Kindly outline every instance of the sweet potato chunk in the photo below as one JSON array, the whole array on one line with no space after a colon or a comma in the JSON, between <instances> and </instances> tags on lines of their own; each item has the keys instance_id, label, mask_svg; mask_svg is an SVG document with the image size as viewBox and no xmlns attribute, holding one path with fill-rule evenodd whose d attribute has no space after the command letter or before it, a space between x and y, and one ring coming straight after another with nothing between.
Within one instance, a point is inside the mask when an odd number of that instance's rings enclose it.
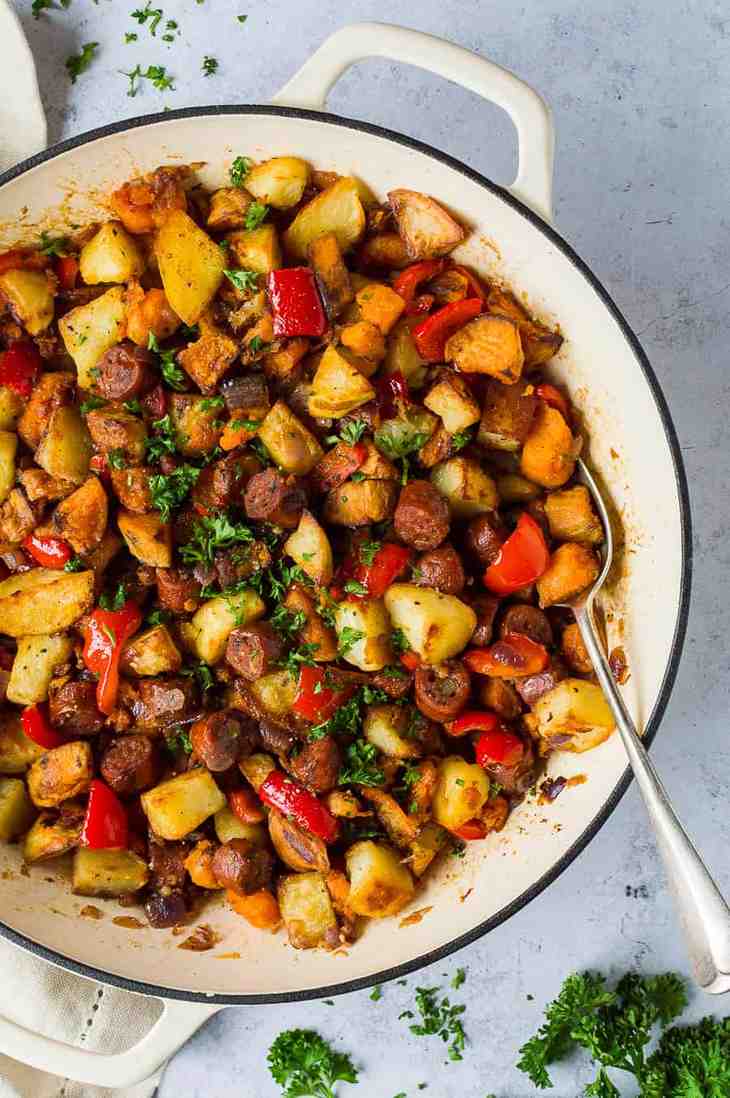
<instances>
[{"instance_id":1,"label":"sweet potato chunk","mask_svg":"<svg viewBox=\"0 0 730 1098\"><path fill-rule=\"evenodd\" d=\"M562 336L532 318L527 311L511 293L499 287L491 287L487 297L487 306L490 313L507 317L518 325L525 359L525 370L543 365L557 353L563 342Z\"/></svg>"},{"instance_id":2,"label":"sweet potato chunk","mask_svg":"<svg viewBox=\"0 0 730 1098\"><path fill-rule=\"evenodd\" d=\"M481 315L472 320L450 337L446 344L445 357L447 361L453 361L458 370L468 373L487 374L508 385L520 380L524 359L519 330L512 321L504 317Z\"/></svg>"},{"instance_id":3,"label":"sweet potato chunk","mask_svg":"<svg viewBox=\"0 0 730 1098\"><path fill-rule=\"evenodd\" d=\"M529 433L523 447L521 459L521 472L530 480L547 488L561 487L572 475L579 446L579 440L574 439L568 425L560 412L541 400L537 406Z\"/></svg>"},{"instance_id":4,"label":"sweet potato chunk","mask_svg":"<svg viewBox=\"0 0 730 1098\"><path fill-rule=\"evenodd\" d=\"M572 542L563 543L552 555L548 568L538 580L537 585L540 604L543 608L554 604L568 601L578 595L594 581L600 570L599 562L594 552L585 546Z\"/></svg>"},{"instance_id":5,"label":"sweet potato chunk","mask_svg":"<svg viewBox=\"0 0 730 1098\"><path fill-rule=\"evenodd\" d=\"M74 374L66 372L49 372L43 374L35 386L28 402L17 424L17 431L22 440L33 450L37 447L55 409L61 406L72 402L75 383Z\"/></svg>"},{"instance_id":6,"label":"sweet potato chunk","mask_svg":"<svg viewBox=\"0 0 730 1098\"><path fill-rule=\"evenodd\" d=\"M313 599L300 586L294 585L288 592L283 604L287 609L295 613L302 612L306 620L297 637L298 643L302 645L312 644L316 646L312 651L312 658L318 662L327 662L337 659L338 655L337 644L337 637L333 629L326 625L321 616L317 613Z\"/></svg>"},{"instance_id":7,"label":"sweet potato chunk","mask_svg":"<svg viewBox=\"0 0 730 1098\"><path fill-rule=\"evenodd\" d=\"M335 319L346 306L354 300L354 292L348 269L344 263L336 235L330 232L323 235L312 241L309 247L309 261L314 270L320 290L330 317Z\"/></svg>"},{"instance_id":8,"label":"sweet potato chunk","mask_svg":"<svg viewBox=\"0 0 730 1098\"><path fill-rule=\"evenodd\" d=\"M360 289L356 295L356 299L362 319L375 325L381 331L383 335L387 335L400 317L405 307L405 303L402 297L389 287L381 283L372 282Z\"/></svg>"},{"instance_id":9,"label":"sweet potato chunk","mask_svg":"<svg viewBox=\"0 0 730 1098\"><path fill-rule=\"evenodd\" d=\"M488 448L513 452L519 450L528 436L537 404L539 398L525 392L524 384L505 385L494 379L486 382L482 415L477 437L479 442Z\"/></svg>"},{"instance_id":10,"label":"sweet potato chunk","mask_svg":"<svg viewBox=\"0 0 730 1098\"><path fill-rule=\"evenodd\" d=\"M560 541L573 541L590 545L600 544L604 537L603 527L593 508L590 494L585 485L577 485L572 488L551 493L546 497L545 510L552 537Z\"/></svg>"},{"instance_id":11,"label":"sweet potato chunk","mask_svg":"<svg viewBox=\"0 0 730 1098\"><path fill-rule=\"evenodd\" d=\"M55 531L71 544L76 553L87 553L100 543L106 529L108 514L108 503L106 494L98 477L91 476L56 508L52 521Z\"/></svg>"},{"instance_id":12,"label":"sweet potato chunk","mask_svg":"<svg viewBox=\"0 0 730 1098\"><path fill-rule=\"evenodd\" d=\"M444 208L432 198L422 193L406 189L397 189L389 192L388 197L395 218L399 233L411 258L422 259L446 255L456 247L465 237L465 231Z\"/></svg>"}]
</instances>

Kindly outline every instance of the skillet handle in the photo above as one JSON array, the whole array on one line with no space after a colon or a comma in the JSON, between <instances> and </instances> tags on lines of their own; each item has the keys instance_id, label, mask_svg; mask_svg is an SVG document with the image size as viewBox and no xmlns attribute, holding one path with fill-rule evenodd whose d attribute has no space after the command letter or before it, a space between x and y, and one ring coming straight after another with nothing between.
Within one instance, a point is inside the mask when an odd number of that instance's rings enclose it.
<instances>
[{"instance_id":1,"label":"skillet handle","mask_svg":"<svg viewBox=\"0 0 730 1098\"><path fill-rule=\"evenodd\" d=\"M66 1044L33 1032L10 1020L0 1017L0 1050L12 1058L43 1071L89 1085L112 1088L130 1087L147 1079L158 1071L164 1064L207 1019L222 1008L216 1005L186 1003L165 999L163 1014L143 1039L125 1053L105 1054Z\"/></svg>"},{"instance_id":2,"label":"skillet handle","mask_svg":"<svg viewBox=\"0 0 730 1098\"><path fill-rule=\"evenodd\" d=\"M372 57L382 57L423 68L470 90L495 103L507 112L516 128L518 139L518 169L516 178L508 190L548 222L552 221L552 201L554 130L551 112L541 96L526 83L506 69L466 49L429 34L385 23L364 22L344 27L332 34L308 60L299 71L272 99L275 104L320 110L324 110L328 93L342 74L356 62Z\"/></svg>"}]
</instances>

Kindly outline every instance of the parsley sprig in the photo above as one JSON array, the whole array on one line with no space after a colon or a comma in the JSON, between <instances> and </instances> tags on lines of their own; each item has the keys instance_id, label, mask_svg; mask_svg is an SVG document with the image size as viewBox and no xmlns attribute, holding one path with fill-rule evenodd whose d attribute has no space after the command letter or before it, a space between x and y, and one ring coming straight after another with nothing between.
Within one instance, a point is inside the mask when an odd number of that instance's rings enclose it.
<instances>
[{"instance_id":1,"label":"parsley sprig","mask_svg":"<svg viewBox=\"0 0 730 1098\"><path fill-rule=\"evenodd\" d=\"M246 269L224 269L223 273L237 290L244 292L256 289L258 285L259 274L255 271Z\"/></svg>"},{"instance_id":2,"label":"parsley sprig","mask_svg":"<svg viewBox=\"0 0 730 1098\"><path fill-rule=\"evenodd\" d=\"M211 565L218 550L227 549L237 545L247 544L254 540L254 532L243 523L234 523L224 514L219 515L200 517L193 526L189 540L180 547L180 555L183 562L187 564L201 563L205 565Z\"/></svg>"},{"instance_id":3,"label":"parsley sprig","mask_svg":"<svg viewBox=\"0 0 730 1098\"><path fill-rule=\"evenodd\" d=\"M174 455L177 450L176 431L169 414L151 423L155 433L147 438L145 442L147 457L152 462L159 461L163 455Z\"/></svg>"},{"instance_id":4,"label":"parsley sprig","mask_svg":"<svg viewBox=\"0 0 730 1098\"><path fill-rule=\"evenodd\" d=\"M338 785L358 784L369 786L382 786L385 782L385 776L378 764L376 747L364 740L360 739L355 741L347 746L343 764L338 779Z\"/></svg>"},{"instance_id":5,"label":"parsley sprig","mask_svg":"<svg viewBox=\"0 0 730 1098\"><path fill-rule=\"evenodd\" d=\"M336 1052L325 1040L312 1030L295 1029L282 1032L271 1045L267 1059L270 1072L275 1082L282 1087L282 1098L335 1098L335 1084L339 1082L358 1083L358 1072L348 1054Z\"/></svg>"},{"instance_id":6,"label":"parsley sprig","mask_svg":"<svg viewBox=\"0 0 730 1098\"><path fill-rule=\"evenodd\" d=\"M167 475L154 474L149 477L149 484L153 506L160 512L161 519L164 523L168 522L172 514L184 501L200 475L201 469L188 463L183 463Z\"/></svg>"},{"instance_id":7,"label":"parsley sprig","mask_svg":"<svg viewBox=\"0 0 730 1098\"><path fill-rule=\"evenodd\" d=\"M79 54L69 56L65 62L65 67L69 75L72 84L75 84L79 76L85 72L90 66L93 60L99 45L99 42L91 42L83 44Z\"/></svg>"},{"instance_id":8,"label":"parsley sprig","mask_svg":"<svg viewBox=\"0 0 730 1098\"><path fill-rule=\"evenodd\" d=\"M243 156L237 156L234 160L229 171L230 182L234 186L241 186L252 166L253 162L249 157Z\"/></svg>"},{"instance_id":9,"label":"parsley sprig","mask_svg":"<svg viewBox=\"0 0 730 1098\"><path fill-rule=\"evenodd\" d=\"M148 349L158 355L160 368L163 379L169 387L177 391L184 391L187 386L187 378L184 372L176 364L175 358L176 352L172 350L161 350L154 334L151 330L148 337Z\"/></svg>"}]
</instances>

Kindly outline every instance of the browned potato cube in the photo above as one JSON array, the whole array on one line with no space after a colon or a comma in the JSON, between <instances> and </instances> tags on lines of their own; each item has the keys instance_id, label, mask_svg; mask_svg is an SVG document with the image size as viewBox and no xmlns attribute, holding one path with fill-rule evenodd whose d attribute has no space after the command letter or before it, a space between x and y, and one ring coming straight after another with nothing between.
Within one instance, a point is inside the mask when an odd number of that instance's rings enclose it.
<instances>
[{"instance_id":1,"label":"browned potato cube","mask_svg":"<svg viewBox=\"0 0 730 1098\"><path fill-rule=\"evenodd\" d=\"M287 340L283 346L277 350L268 352L264 357L264 371L267 376L278 381L286 380L291 378L302 360L309 350L309 340L305 338L293 338Z\"/></svg>"},{"instance_id":2,"label":"browned potato cube","mask_svg":"<svg viewBox=\"0 0 730 1098\"><path fill-rule=\"evenodd\" d=\"M222 431L222 427L218 417L220 413L217 408L206 408L204 404L205 398L181 393L172 393L170 399L170 416L175 429L178 449L185 456L197 456L208 453L218 444Z\"/></svg>"},{"instance_id":3,"label":"browned potato cube","mask_svg":"<svg viewBox=\"0 0 730 1098\"><path fill-rule=\"evenodd\" d=\"M479 405L464 379L453 373L444 371L441 377L424 398L424 405L440 417L448 433L453 434L461 433L480 419Z\"/></svg>"},{"instance_id":4,"label":"browned potato cube","mask_svg":"<svg viewBox=\"0 0 730 1098\"><path fill-rule=\"evenodd\" d=\"M206 223L208 228L214 231L224 231L238 229L244 227L247 212L253 200L247 192L239 187L228 187L219 189L211 195L209 212Z\"/></svg>"},{"instance_id":5,"label":"browned potato cube","mask_svg":"<svg viewBox=\"0 0 730 1098\"><path fill-rule=\"evenodd\" d=\"M17 424L17 431L22 440L33 450L37 447L55 409L72 401L75 384L74 374L69 372L44 372L36 384Z\"/></svg>"},{"instance_id":6,"label":"browned potato cube","mask_svg":"<svg viewBox=\"0 0 730 1098\"><path fill-rule=\"evenodd\" d=\"M522 304L517 301L513 294L499 287L491 287L487 297L487 306L490 313L507 317L519 326L525 361L525 369L530 369L544 364L557 353L563 342L563 337L532 318Z\"/></svg>"},{"instance_id":7,"label":"browned potato cube","mask_svg":"<svg viewBox=\"0 0 730 1098\"><path fill-rule=\"evenodd\" d=\"M71 741L46 752L32 765L27 775L28 789L33 803L40 807L54 807L66 800L84 793L88 790L93 776L93 759L90 744L86 741Z\"/></svg>"},{"instance_id":8,"label":"browned potato cube","mask_svg":"<svg viewBox=\"0 0 730 1098\"><path fill-rule=\"evenodd\" d=\"M305 475L310 472L324 454L317 439L309 430L292 412L284 401L279 400L268 413L259 428L259 437L278 466L286 472L296 475Z\"/></svg>"},{"instance_id":9,"label":"browned potato cube","mask_svg":"<svg viewBox=\"0 0 730 1098\"><path fill-rule=\"evenodd\" d=\"M358 321L344 327L340 333L341 343L355 354L376 361L381 360L385 355L386 350L384 336L377 326L368 321Z\"/></svg>"},{"instance_id":10,"label":"browned potato cube","mask_svg":"<svg viewBox=\"0 0 730 1098\"><path fill-rule=\"evenodd\" d=\"M552 537L560 541L572 541L590 545L598 544L603 541L604 534L601 522L593 509L590 493L585 485L577 485L572 488L550 493L545 500L545 510Z\"/></svg>"},{"instance_id":11,"label":"browned potato cube","mask_svg":"<svg viewBox=\"0 0 730 1098\"><path fill-rule=\"evenodd\" d=\"M456 247L465 237L465 231L444 208L430 196L407 189L397 189L389 192L388 197L401 236L411 257L416 260L446 255Z\"/></svg>"},{"instance_id":12,"label":"browned potato cube","mask_svg":"<svg viewBox=\"0 0 730 1098\"><path fill-rule=\"evenodd\" d=\"M521 471L527 478L544 487L551 488L561 487L572 475L575 465L575 459L580 448L580 441L573 438L570 428L560 412L543 401L539 401L537 406L529 433L523 447L521 459Z\"/></svg>"},{"instance_id":13,"label":"browned potato cube","mask_svg":"<svg viewBox=\"0 0 730 1098\"><path fill-rule=\"evenodd\" d=\"M505 385L498 381L489 379L486 384L482 415L477 437L479 442L487 448L508 451L517 451L524 443L528 435L538 401L537 397L525 391L524 384Z\"/></svg>"},{"instance_id":14,"label":"browned potato cube","mask_svg":"<svg viewBox=\"0 0 730 1098\"><path fill-rule=\"evenodd\" d=\"M600 571L600 565L594 552L586 547L577 543L568 542L559 546L552 555L547 570L537 581L537 587L541 608L570 600L579 594L593 583Z\"/></svg>"},{"instance_id":15,"label":"browned potato cube","mask_svg":"<svg viewBox=\"0 0 730 1098\"><path fill-rule=\"evenodd\" d=\"M314 270L328 313L331 318L337 317L347 305L354 301L354 292L349 272L343 260L335 233L326 233L313 240L309 247L309 261Z\"/></svg>"},{"instance_id":16,"label":"browned potato cube","mask_svg":"<svg viewBox=\"0 0 730 1098\"><path fill-rule=\"evenodd\" d=\"M449 338L446 344L445 357L447 361L453 361L458 370L468 373L487 374L508 385L520 380L524 359L519 329L511 320L500 316L481 315L470 321Z\"/></svg>"},{"instance_id":17,"label":"browned potato cube","mask_svg":"<svg viewBox=\"0 0 730 1098\"><path fill-rule=\"evenodd\" d=\"M147 514L131 514L127 512L120 512L117 519L119 528L130 552L144 564L162 568L170 567L172 563L172 548L171 527L163 522L158 511Z\"/></svg>"},{"instance_id":18,"label":"browned potato cube","mask_svg":"<svg viewBox=\"0 0 730 1098\"><path fill-rule=\"evenodd\" d=\"M136 514L143 514L153 510L153 505L149 480L151 471L149 467L136 466L118 470L109 469L113 489L122 506L126 510Z\"/></svg>"},{"instance_id":19,"label":"browned potato cube","mask_svg":"<svg viewBox=\"0 0 730 1098\"><path fill-rule=\"evenodd\" d=\"M352 526L360 526L383 521L393 513L398 495L398 486L391 480L367 480L359 482L349 481L328 493L324 504L323 515L326 521L335 525Z\"/></svg>"},{"instance_id":20,"label":"browned potato cube","mask_svg":"<svg viewBox=\"0 0 730 1098\"><path fill-rule=\"evenodd\" d=\"M144 459L147 434L146 426L140 418L124 411L100 409L89 412L86 418L87 426L97 451L106 454L113 450L120 451L123 459L127 464L141 464Z\"/></svg>"},{"instance_id":21,"label":"browned potato cube","mask_svg":"<svg viewBox=\"0 0 730 1098\"><path fill-rule=\"evenodd\" d=\"M101 542L106 529L108 514L108 503L106 494L99 478L92 476L57 507L53 515L52 522L55 531L71 544L76 553L85 553L91 551Z\"/></svg>"},{"instance_id":22,"label":"browned potato cube","mask_svg":"<svg viewBox=\"0 0 730 1098\"><path fill-rule=\"evenodd\" d=\"M204 392L214 388L238 356L239 350L237 343L213 325L201 320L200 331L200 338L178 354L177 359L179 364Z\"/></svg>"}]
</instances>

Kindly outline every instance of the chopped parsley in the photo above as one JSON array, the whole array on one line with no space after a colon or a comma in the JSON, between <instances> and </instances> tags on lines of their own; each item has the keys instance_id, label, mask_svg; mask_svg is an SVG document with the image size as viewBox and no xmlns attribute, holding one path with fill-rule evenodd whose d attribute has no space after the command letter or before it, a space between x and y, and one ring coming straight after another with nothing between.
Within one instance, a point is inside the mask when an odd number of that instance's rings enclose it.
<instances>
[{"instance_id":1,"label":"chopped parsley","mask_svg":"<svg viewBox=\"0 0 730 1098\"><path fill-rule=\"evenodd\" d=\"M219 67L219 63L217 59L211 56L206 55L203 59L202 66L202 71L205 77L213 76L217 71Z\"/></svg>"},{"instance_id":2,"label":"chopped parsley","mask_svg":"<svg viewBox=\"0 0 730 1098\"><path fill-rule=\"evenodd\" d=\"M349 626L345 626L340 633L338 639L338 651L340 655L344 657L352 648L356 644L365 637L365 633Z\"/></svg>"},{"instance_id":3,"label":"chopped parsley","mask_svg":"<svg viewBox=\"0 0 730 1098\"><path fill-rule=\"evenodd\" d=\"M245 269L224 269L223 273L237 290L244 292L256 289L258 284L259 275L256 271Z\"/></svg>"},{"instance_id":4,"label":"chopped parsley","mask_svg":"<svg viewBox=\"0 0 730 1098\"><path fill-rule=\"evenodd\" d=\"M162 522L168 522L172 514L184 501L200 475L201 469L185 462L179 466L168 475L154 474L149 477L149 484L153 506L160 512Z\"/></svg>"},{"instance_id":5,"label":"chopped parsley","mask_svg":"<svg viewBox=\"0 0 730 1098\"><path fill-rule=\"evenodd\" d=\"M250 352L257 353L263 352L268 348L269 344L264 341L261 337L257 335L252 338L246 347Z\"/></svg>"},{"instance_id":6,"label":"chopped parsley","mask_svg":"<svg viewBox=\"0 0 730 1098\"><path fill-rule=\"evenodd\" d=\"M52 237L45 231L41 231L38 249L40 253L49 256L65 256L69 248L69 240L67 236Z\"/></svg>"},{"instance_id":7,"label":"chopped parsley","mask_svg":"<svg viewBox=\"0 0 730 1098\"><path fill-rule=\"evenodd\" d=\"M372 566L375 557L382 547L382 543L377 541L369 541L361 544L358 548L359 557L361 562L368 567Z\"/></svg>"},{"instance_id":8,"label":"chopped parsley","mask_svg":"<svg viewBox=\"0 0 730 1098\"><path fill-rule=\"evenodd\" d=\"M141 80L149 80L156 89L161 91L174 90L174 82L172 77L168 75L165 67L160 65L151 65L143 71L138 63L131 72L121 71L129 80L128 96L135 97L139 89Z\"/></svg>"},{"instance_id":9,"label":"chopped parsley","mask_svg":"<svg viewBox=\"0 0 730 1098\"><path fill-rule=\"evenodd\" d=\"M278 666L289 671L293 675L298 676L301 665L309 666L316 666L316 662L313 657L319 646L315 643L306 643L288 651L284 657L278 662Z\"/></svg>"},{"instance_id":10,"label":"chopped parsley","mask_svg":"<svg viewBox=\"0 0 730 1098\"><path fill-rule=\"evenodd\" d=\"M471 432L467 430L459 432L451 436L451 445L452 451L456 453L468 445L472 440L473 436Z\"/></svg>"},{"instance_id":11,"label":"chopped parsley","mask_svg":"<svg viewBox=\"0 0 730 1098\"><path fill-rule=\"evenodd\" d=\"M103 610L116 611L121 610L124 606L127 600L127 593L125 583L119 583L114 593L110 594L105 592L99 598L99 605Z\"/></svg>"},{"instance_id":12,"label":"chopped parsley","mask_svg":"<svg viewBox=\"0 0 730 1098\"><path fill-rule=\"evenodd\" d=\"M422 1020L409 1026L410 1032L417 1036L439 1036L448 1046L448 1056L451 1061L462 1061L466 1040L466 1036L461 1018L466 1009L464 1005L451 1004L448 997L438 998L439 988L416 988L416 1004ZM399 1019L414 1019L414 1013L408 1009L399 1015Z\"/></svg>"},{"instance_id":13,"label":"chopped parsley","mask_svg":"<svg viewBox=\"0 0 730 1098\"><path fill-rule=\"evenodd\" d=\"M247 21L248 15L244 14L239 14L236 18L239 23L243 24Z\"/></svg>"},{"instance_id":14,"label":"chopped parsley","mask_svg":"<svg viewBox=\"0 0 730 1098\"><path fill-rule=\"evenodd\" d=\"M335 1084L340 1081L354 1084L358 1082L358 1072L347 1054L337 1052L313 1030L294 1029L280 1033L271 1046L267 1058L268 1066L273 1079L282 1089L282 1098L301 1098L308 1095L314 1098L335 1098Z\"/></svg>"},{"instance_id":15,"label":"chopped parsley","mask_svg":"<svg viewBox=\"0 0 730 1098\"><path fill-rule=\"evenodd\" d=\"M411 650L411 646L402 629L399 628L392 631L391 638L391 645L395 653L399 655L403 653Z\"/></svg>"},{"instance_id":16,"label":"chopped parsley","mask_svg":"<svg viewBox=\"0 0 730 1098\"><path fill-rule=\"evenodd\" d=\"M344 591L349 594L367 596L369 592L367 586L356 580L349 580L344 585Z\"/></svg>"},{"instance_id":17,"label":"chopped parsley","mask_svg":"<svg viewBox=\"0 0 730 1098\"><path fill-rule=\"evenodd\" d=\"M187 376L176 364L175 357L176 352L171 350L161 350L154 334L151 330L148 337L148 349L159 355L160 363L160 368L163 379L169 387L177 391L183 391L187 386Z\"/></svg>"},{"instance_id":18,"label":"chopped parsley","mask_svg":"<svg viewBox=\"0 0 730 1098\"><path fill-rule=\"evenodd\" d=\"M303 629L306 624L306 616L303 611L292 611L280 604L270 618L270 623L283 639L293 641L299 632Z\"/></svg>"},{"instance_id":19,"label":"chopped parsley","mask_svg":"<svg viewBox=\"0 0 730 1098\"><path fill-rule=\"evenodd\" d=\"M380 984L376 984L373 988L369 997L372 1002L378 1002L382 997L382 988Z\"/></svg>"},{"instance_id":20,"label":"chopped parsley","mask_svg":"<svg viewBox=\"0 0 730 1098\"><path fill-rule=\"evenodd\" d=\"M138 34L134 32L126 32L124 36L124 40L125 44L129 44L138 40Z\"/></svg>"},{"instance_id":21,"label":"chopped parsley","mask_svg":"<svg viewBox=\"0 0 730 1098\"><path fill-rule=\"evenodd\" d=\"M86 415L91 411L97 410L106 407L107 401L100 397L91 394L80 406L79 410L82 415Z\"/></svg>"},{"instance_id":22,"label":"chopped parsley","mask_svg":"<svg viewBox=\"0 0 730 1098\"><path fill-rule=\"evenodd\" d=\"M385 692L364 683L349 700L339 707L328 720L310 728L308 734L310 741L315 740L328 736L344 735L355 736L359 734L362 726L363 710L365 705L389 701Z\"/></svg>"},{"instance_id":23,"label":"chopped parsley","mask_svg":"<svg viewBox=\"0 0 730 1098\"><path fill-rule=\"evenodd\" d=\"M99 42L90 42L82 45L81 50L79 54L69 56L65 62L65 67L69 75L72 84L75 84L79 76L85 72L90 66L97 50L99 45Z\"/></svg>"},{"instance_id":24,"label":"chopped parsley","mask_svg":"<svg viewBox=\"0 0 730 1098\"><path fill-rule=\"evenodd\" d=\"M328 436L325 440L328 445L333 445L341 441L349 445L354 445L359 441L367 429L367 422L361 419L356 419L346 423L339 433L339 435Z\"/></svg>"},{"instance_id":25,"label":"chopped parsley","mask_svg":"<svg viewBox=\"0 0 730 1098\"><path fill-rule=\"evenodd\" d=\"M225 399L221 396L215 396L211 397L207 397L202 400L198 406L201 411L207 411L220 409L225 406Z\"/></svg>"},{"instance_id":26,"label":"chopped parsley","mask_svg":"<svg viewBox=\"0 0 730 1098\"><path fill-rule=\"evenodd\" d=\"M205 565L212 565L217 550L230 548L234 546L248 543L254 540L254 534L249 527L241 523L234 523L224 514L199 518L194 524L189 541L180 547L180 555L183 562L187 564L201 563Z\"/></svg>"},{"instance_id":27,"label":"chopped parsley","mask_svg":"<svg viewBox=\"0 0 730 1098\"><path fill-rule=\"evenodd\" d=\"M152 8L149 0L147 1L144 9L136 9L131 14L131 18L135 20L142 26L149 24L149 29L152 36L156 36L156 30L163 16L163 11L159 8Z\"/></svg>"},{"instance_id":28,"label":"chopped parsley","mask_svg":"<svg viewBox=\"0 0 730 1098\"><path fill-rule=\"evenodd\" d=\"M187 731L180 727L176 727L173 732L165 735L165 745L171 752L182 751L186 754L191 754L193 750L189 734Z\"/></svg>"},{"instance_id":29,"label":"chopped parsley","mask_svg":"<svg viewBox=\"0 0 730 1098\"><path fill-rule=\"evenodd\" d=\"M245 216L244 227L247 230L253 230L259 227L265 220L268 214L269 210L268 206L259 202L254 202L248 209Z\"/></svg>"},{"instance_id":30,"label":"chopped parsley","mask_svg":"<svg viewBox=\"0 0 730 1098\"><path fill-rule=\"evenodd\" d=\"M377 752L375 746L363 740L357 740L347 746L344 757L344 762L338 778L338 785L357 784L372 786L379 786L385 784L385 775L377 764Z\"/></svg>"},{"instance_id":31,"label":"chopped parsley","mask_svg":"<svg viewBox=\"0 0 730 1098\"><path fill-rule=\"evenodd\" d=\"M252 166L253 162L249 157L243 156L236 156L229 171L230 182L234 186L241 186Z\"/></svg>"},{"instance_id":32,"label":"chopped parsley","mask_svg":"<svg viewBox=\"0 0 730 1098\"><path fill-rule=\"evenodd\" d=\"M64 566L64 571L72 573L77 572L84 571L87 567L83 560L77 555L75 555L68 560Z\"/></svg>"},{"instance_id":33,"label":"chopped parsley","mask_svg":"<svg viewBox=\"0 0 730 1098\"><path fill-rule=\"evenodd\" d=\"M180 673L187 677L191 677L195 679L204 694L215 686L215 682L212 671L209 665L202 661L190 667L183 668Z\"/></svg>"},{"instance_id":34,"label":"chopped parsley","mask_svg":"<svg viewBox=\"0 0 730 1098\"><path fill-rule=\"evenodd\" d=\"M156 433L145 440L147 459L153 462L158 461L164 455L174 455L177 450L176 432L169 413L151 424Z\"/></svg>"},{"instance_id":35,"label":"chopped parsley","mask_svg":"<svg viewBox=\"0 0 730 1098\"><path fill-rule=\"evenodd\" d=\"M118 448L113 448L107 452L107 462L110 467L115 470L123 470L128 466L122 449Z\"/></svg>"},{"instance_id":36,"label":"chopped parsley","mask_svg":"<svg viewBox=\"0 0 730 1098\"><path fill-rule=\"evenodd\" d=\"M54 9L56 6L53 0L32 0L31 8L32 14L35 19L38 19L43 11ZM70 0L60 0L60 7L64 9L68 8L70 4Z\"/></svg>"},{"instance_id":37,"label":"chopped parsley","mask_svg":"<svg viewBox=\"0 0 730 1098\"><path fill-rule=\"evenodd\" d=\"M135 398L134 398L123 403L124 410L131 414L138 415L142 414L142 407L139 401Z\"/></svg>"},{"instance_id":38,"label":"chopped parsley","mask_svg":"<svg viewBox=\"0 0 730 1098\"><path fill-rule=\"evenodd\" d=\"M146 624L152 627L166 625L171 620L171 616L170 612L160 609L154 609L146 616Z\"/></svg>"},{"instance_id":39,"label":"chopped parsley","mask_svg":"<svg viewBox=\"0 0 730 1098\"><path fill-rule=\"evenodd\" d=\"M452 989L457 990L465 983L466 977L466 970L460 967L456 971L450 985Z\"/></svg>"}]
</instances>

